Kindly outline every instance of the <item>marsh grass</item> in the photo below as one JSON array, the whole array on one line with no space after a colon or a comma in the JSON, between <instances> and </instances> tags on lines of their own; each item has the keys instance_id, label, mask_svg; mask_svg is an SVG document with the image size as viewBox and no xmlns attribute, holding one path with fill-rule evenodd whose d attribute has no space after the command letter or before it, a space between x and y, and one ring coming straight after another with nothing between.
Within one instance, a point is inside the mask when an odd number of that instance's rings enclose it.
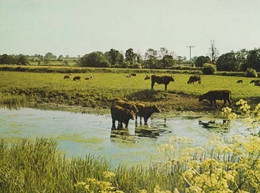
<instances>
[{"instance_id":1,"label":"marsh grass","mask_svg":"<svg viewBox=\"0 0 260 193\"><path fill-rule=\"evenodd\" d=\"M155 189L184 192L256 192L260 190L259 181L260 174L259 155L259 137L242 138L237 135L232 142L226 143L217 139L212 139L206 147L199 147L191 148L187 138L177 138L169 144L162 145L159 150L164 153L165 157L160 154L161 158L161 162L152 163L149 167L145 167L135 166L130 168L125 165L121 165L117 167L111 167L109 162L100 158L88 155L85 159L81 158L75 158L69 159L59 152L57 148L57 142L51 139L39 138L33 141L26 139L21 139L15 142L10 143L3 139L0 140L0 192L6 193L49 192L58 192L62 193L73 192L115 192L119 191L137 193L142 192L159 192Z\"/></svg>"}]
</instances>

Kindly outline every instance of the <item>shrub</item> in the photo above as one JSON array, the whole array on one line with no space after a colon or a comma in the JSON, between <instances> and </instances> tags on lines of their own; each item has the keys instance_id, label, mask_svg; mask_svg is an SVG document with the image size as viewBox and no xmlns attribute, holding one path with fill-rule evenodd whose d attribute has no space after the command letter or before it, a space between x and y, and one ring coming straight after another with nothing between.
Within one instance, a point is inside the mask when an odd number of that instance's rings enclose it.
<instances>
[{"instance_id":1,"label":"shrub","mask_svg":"<svg viewBox=\"0 0 260 193\"><path fill-rule=\"evenodd\" d=\"M139 63L135 63L129 67L134 68L136 68L141 69L142 67L143 66Z\"/></svg>"},{"instance_id":2,"label":"shrub","mask_svg":"<svg viewBox=\"0 0 260 193\"><path fill-rule=\"evenodd\" d=\"M253 68L248 68L245 73L245 76L248 77L258 77L258 75L256 71L257 70L251 69Z\"/></svg>"},{"instance_id":3,"label":"shrub","mask_svg":"<svg viewBox=\"0 0 260 193\"><path fill-rule=\"evenodd\" d=\"M216 66L212 64L208 63L205 63L203 66L202 70L203 74L210 75L214 74L216 70Z\"/></svg>"}]
</instances>

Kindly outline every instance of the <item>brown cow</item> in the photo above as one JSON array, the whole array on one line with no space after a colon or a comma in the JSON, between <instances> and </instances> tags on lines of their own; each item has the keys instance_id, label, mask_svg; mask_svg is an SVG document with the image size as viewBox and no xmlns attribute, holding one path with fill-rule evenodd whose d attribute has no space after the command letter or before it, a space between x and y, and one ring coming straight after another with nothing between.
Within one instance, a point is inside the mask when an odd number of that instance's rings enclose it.
<instances>
[{"instance_id":1,"label":"brown cow","mask_svg":"<svg viewBox=\"0 0 260 193\"><path fill-rule=\"evenodd\" d=\"M173 76L164 76L166 75L162 76L152 75L151 78L151 89L153 89L155 83L162 84L166 85L165 86L165 91L167 90L167 86L170 82L171 81L175 82L174 81Z\"/></svg>"},{"instance_id":2,"label":"brown cow","mask_svg":"<svg viewBox=\"0 0 260 193\"><path fill-rule=\"evenodd\" d=\"M136 73L132 73L129 75L133 76L136 76Z\"/></svg>"},{"instance_id":3,"label":"brown cow","mask_svg":"<svg viewBox=\"0 0 260 193\"><path fill-rule=\"evenodd\" d=\"M125 128L128 128L129 121L130 119L134 120L134 112L131 110L126 109L118 105L114 104L111 107L112 126L112 130L113 129L117 128L115 126L115 121L117 121L125 124Z\"/></svg>"},{"instance_id":4,"label":"brown cow","mask_svg":"<svg viewBox=\"0 0 260 193\"><path fill-rule=\"evenodd\" d=\"M187 84L191 84L191 83L195 84L193 83L198 81L199 84L201 84L201 77L199 76L193 75L195 76L190 76L189 80L188 80Z\"/></svg>"},{"instance_id":5,"label":"brown cow","mask_svg":"<svg viewBox=\"0 0 260 193\"><path fill-rule=\"evenodd\" d=\"M79 80L80 80L81 77L79 76L75 76L73 79L74 81Z\"/></svg>"},{"instance_id":6,"label":"brown cow","mask_svg":"<svg viewBox=\"0 0 260 193\"><path fill-rule=\"evenodd\" d=\"M140 125L142 125L142 118L144 118L144 124L147 125L147 122L149 118L150 118L153 113L160 112L159 108L155 105L151 106L146 106L143 104L139 104L141 103L137 104L136 105L136 106L138 110L138 112L136 114L136 120L135 122L137 127L137 116L141 117L140 118Z\"/></svg>"},{"instance_id":7,"label":"brown cow","mask_svg":"<svg viewBox=\"0 0 260 193\"><path fill-rule=\"evenodd\" d=\"M239 80L235 83L243 83L243 80Z\"/></svg>"},{"instance_id":8,"label":"brown cow","mask_svg":"<svg viewBox=\"0 0 260 193\"><path fill-rule=\"evenodd\" d=\"M111 108L115 105L117 105L125 109L132 111L134 113L138 112L138 111L137 107L133 104L124 100L120 99L114 99L112 103ZM118 121L118 128L122 128L122 122L120 121Z\"/></svg>"},{"instance_id":9,"label":"brown cow","mask_svg":"<svg viewBox=\"0 0 260 193\"><path fill-rule=\"evenodd\" d=\"M212 105L214 101L215 107L217 107L216 100L224 100L224 105L223 103L222 107L226 104L227 100L230 106L231 106L230 98L231 96L231 91L227 90L216 90L214 91L210 91L204 94L199 97L199 101L201 101L205 99L207 99L211 104Z\"/></svg>"},{"instance_id":10,"label":"brown cow","mask_svg":"<svg viewBox=\"0 0 260 193\"><path fill-rule=\"evenodd\" d=\"M64 79L70 79L70 75L66 75L65 74Z\"/></svg>"},{"instance_id":11,"label":"brown cow","mask_svg":"<svg viewBox=\"0 0 260 193\"><path fill-rule=\"evenodd\" d=\"M254 86L260 86L260 80L256 80L254 84Z\"/></svg>"}]
</instances>

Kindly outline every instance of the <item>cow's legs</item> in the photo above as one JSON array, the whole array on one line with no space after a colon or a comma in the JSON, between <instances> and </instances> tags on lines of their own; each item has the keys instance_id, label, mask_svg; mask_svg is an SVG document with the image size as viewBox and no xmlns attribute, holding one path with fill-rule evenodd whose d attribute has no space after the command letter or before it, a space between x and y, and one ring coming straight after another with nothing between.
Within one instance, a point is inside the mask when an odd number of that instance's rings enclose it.
<instances>
[{"instance_id":1,"label":"cow's legs","mask_svg":"<svg viewBox=\"0 0 260 193\"><path fill-rule=\"evenodd\" d=\"M217 105L216 100L213 100L214 103L216 108L217 108Z\"/></svg>"},{"instance_id":2,"label":"cow's legs","mask_svg":"<svg viewBox=\"0 0 260 193\"><path fill-rule=\"evenodd\" d=\"M148 118L146 117L144 117L144 123L145 121L144 125L148 125L147 120L148 122Z\"/></svg>"},{"instance_id":3,"label":"cow's legs","mask_svg":"<svg viewBox=\"0 0 260 193\"><path fill-rule=\"evenodd\" d=\"M122 129L123 127L123 123L118 121L118 129Z\"/></svg>"},{"instance_id":4,"label":"cow's legs","mask_svg":"<svg viewBox=\"0 0 260 193\"><path fill-rule=\"evenodd\" d=\"M227 99L228 102L230 107L231 107L231 103L230 99Z\"/></svg>"},{"instance_id":5,"label":"cow's legs","mask_svg":"<svg viewBox=\"0 0 260 193\"><path fill-rule=\"evenodd\" d=\"M165 91L167 91L167 84L165 84Z\"/></svg>"},{"instance_id":6,"label":"cow's legs","mask_svg":"<svg viewBox=\"0 0 260 193\"><path fill-rule=\"evenodd\" d=\"M112 129L113 129L117 128L115 126L115 119L112 119Z\"/></svg>"},{"instance_id":7,"label":"cow's legs","mask_svg":"<svg viewBox=\"0 0 260 193\"><path fill-rule=\"evenodd\" d=\"M156 83L152 81L151 85L151 89L154 89L154 84Z\"/></svg>"},{"instance_id":8,"label":"cow's legs","mask_svg":"<svg viewBox=\"0 0 260 193\"><path fill-rule=\"evenodd\" d=\"M129 121L126 121L125 126L125 128L128 128L128 125Z\"/></svg>"},{"instance_id":9,"label":"cow's legs","mask_svg":"<svg viewBox=\"0 0 260 193\"><path fill-rule=\"evenodd\" d=\"M225 100L227 99L224 99L224 103L223 103L222 107L224 107L227 101Z\"/></svg>"},{"instance_id":10,"label":"cow's legs","mask_svg":"<svg viewBox=\"0 0 260 193\"><path fill-rule=\"evenodd\" d=\"M140 125L142 125L142 117L140 117Z\"/></svg>"}]
</instances>

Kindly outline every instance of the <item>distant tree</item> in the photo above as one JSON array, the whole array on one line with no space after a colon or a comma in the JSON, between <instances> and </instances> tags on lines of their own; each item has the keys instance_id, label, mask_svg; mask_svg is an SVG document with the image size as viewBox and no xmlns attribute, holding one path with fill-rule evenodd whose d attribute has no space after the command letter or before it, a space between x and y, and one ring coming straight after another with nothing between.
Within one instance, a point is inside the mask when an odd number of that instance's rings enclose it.
<instances>
[{"instance_id":1,"label":"distant tree","mask_svg":"<svg viewBox=\"0 0 260 193\"><path fill-rule=\"evenodd\" d=\"M148 59L154 58L152 59L156 58L157 60L158 54L157 56L157 51L151 48L150 48L146 51L145 56L146 61Z\"/></svg>"},{"instance_id":2,"label":"distant tree","mask_svg":"<svg viewBox=\"0 0 260 193\"><path fill-rule=\"evenodd\" d=\"M58 61L63 61L64 58L63 55L61 55L58 57Z\"/></svg>"},{"instance_id":3,"label":"distant tree","mask_svg":"<svg viewBox=\"0 0 260 193\"><path fill-rule=\"evenodd\" d=\"M106 56L108 60L112 66L117 65L121 66L123 62L122 60L123 56L119 51L114 49L110 49L110 51L105 53Z\"/></svg>"},{"instance_id":4,"label":"distant tree","mask_svg":"<svg viewBox=\"0 0 260 193\"><path fill-rule=\"evenodd\" d=\"M16 58L11 55L3 54L4 55L0 56L0 64L16 64L17 62Z\"/></svg>"},{"instance_id":5,"label":"distant tree","mask_svg":"<svg viewBox=\"0 0 260 193\"><path fill-rule=\"evenodd\" d=\"M137 54L137 59L136 57L137 63L142 64L143 63L143 59L141 55L142 54Z\"/></svg>"},{"instance_id":6,"label":"distant tree","mask_svg":"<svg viewBox=\"0 0 260 193\"><path fill-rule=\"evenodd\" d=\"M164 55L161 61L163 68L165 69L173 66L176 62L173 58L173 56L169 55Z\"/></svg>"},{"instance_id":7,"label":"distant tree","mask_svg":"<svg viewBox=\"0 0 260 193\"><path fill-rule=\"evenodd\" d=\"M220 56L216 62L217 70L222 71L238 71L239 69L239 63L236 57L236 54L234 52L231 52L224 54Z\"/></svg>"},{"instance_id":8,"label":"distant tree","mask_svg":"<svg viewBox=\"0 0 260 193\"><path fill-rule=\"evenodd\" d=\"M132 48L128 48L130 49L126 50L125 56L125 60L129 62L131 66L135 61L136 63L137 54L135 53L134 52Z\"/></svg>"},{"instance_id":9,"label":"distant tree","mask_svg":"<svg viewBox=\"0 0 260 193\"><path fill-rule=\"evenodd\" d=\"M154 56L150 56L149 59L145 60L144 65L146 68L154 69L159 68L160 68L161 64L160 66L160 61Z\"/></svg>"},{"instance_id":10,"label":"distant tree","mask_svg":"<svg viewBox=\"0 0 260 193\"><path fill-rule=\"evenodd\" d=\"M69 57L69 55L66 55L66 59L70 58Z\"/></svg>"},{"instance_id":11,"label":"distant tree","mask_svg":"<svg viewBox=\"0 0 260 193\"><path fill-rule=\"evenodd\" d=\"M211 60L209 56L201 56L197 57L197 59L195 61L195 66L198 67L203 67L203 64L206 63L210 63Z\"/></svg>"},{"instance_id":12,"label":"distant tree","mask_svg":"<svg viewBox=\"0 0 260 193\"><path fill-rule=\"evenodd\" d=\"M21 54L18 58L17 63L19 65L28 65L29 63L28 58L26 56L22 55Z\"/></svg>"},{"instance_id":13,"label":"distant tree","mask_svg":"<svg viewBox=\"0 0 260 193\"><path fill-rule=\"evenodd\" d=\"M107 59L103 53L98 51L96 52L94 52L87 54L80 58L80 64L81 66L96 67L109 67L110 65L109 61Z\"/></svg>"},{"instance_id":14,"label":"distant tree","mask_svg":"<svg viewBox=\"0 0 260 193\"><path fill-rule=\"evenodd\" d=\"M241 50L240 50L235 53L236 55L237 61L239 66L239 70L245 70L247 69L245 65L246 64L246 60L248 55L248 51L249 50L243 49Z\"/></svg>"},{"instance_id":15,"label":"distant tree","mask_svg":"<svg viewBox=\"0 0 260 193\"><path fill-rule=\"evenodd\" d=\"M214 65L218 57L219 52L218 51L216 47L215 46L215 41L213 40L211 40L209 51L209 56L211 59L211 61Z\"/></svg>"},{"instance_id":16,"label":"distant tree","mask_svg":"<svg viewBox=\"0 0 260 193\"><path fill-rule=\"evenodd\" d=\"M248 55L244 65L243 66L243 71L246 68L252 68L259 72L260 72L260 49L253 49L255 50L250 50L248 53Z\"/></svg>"},{"instance_id":17,"label":"distant tree","mask_svg":"<svg viewBox=\"0 0 260 193\"><path fill-rule=\"evenodd\" d=\"M50 52L49 52L45 54L44 59L52 60L53 59L57 59L57 56L56 56Z\"/></svg>"}]
</instances>

